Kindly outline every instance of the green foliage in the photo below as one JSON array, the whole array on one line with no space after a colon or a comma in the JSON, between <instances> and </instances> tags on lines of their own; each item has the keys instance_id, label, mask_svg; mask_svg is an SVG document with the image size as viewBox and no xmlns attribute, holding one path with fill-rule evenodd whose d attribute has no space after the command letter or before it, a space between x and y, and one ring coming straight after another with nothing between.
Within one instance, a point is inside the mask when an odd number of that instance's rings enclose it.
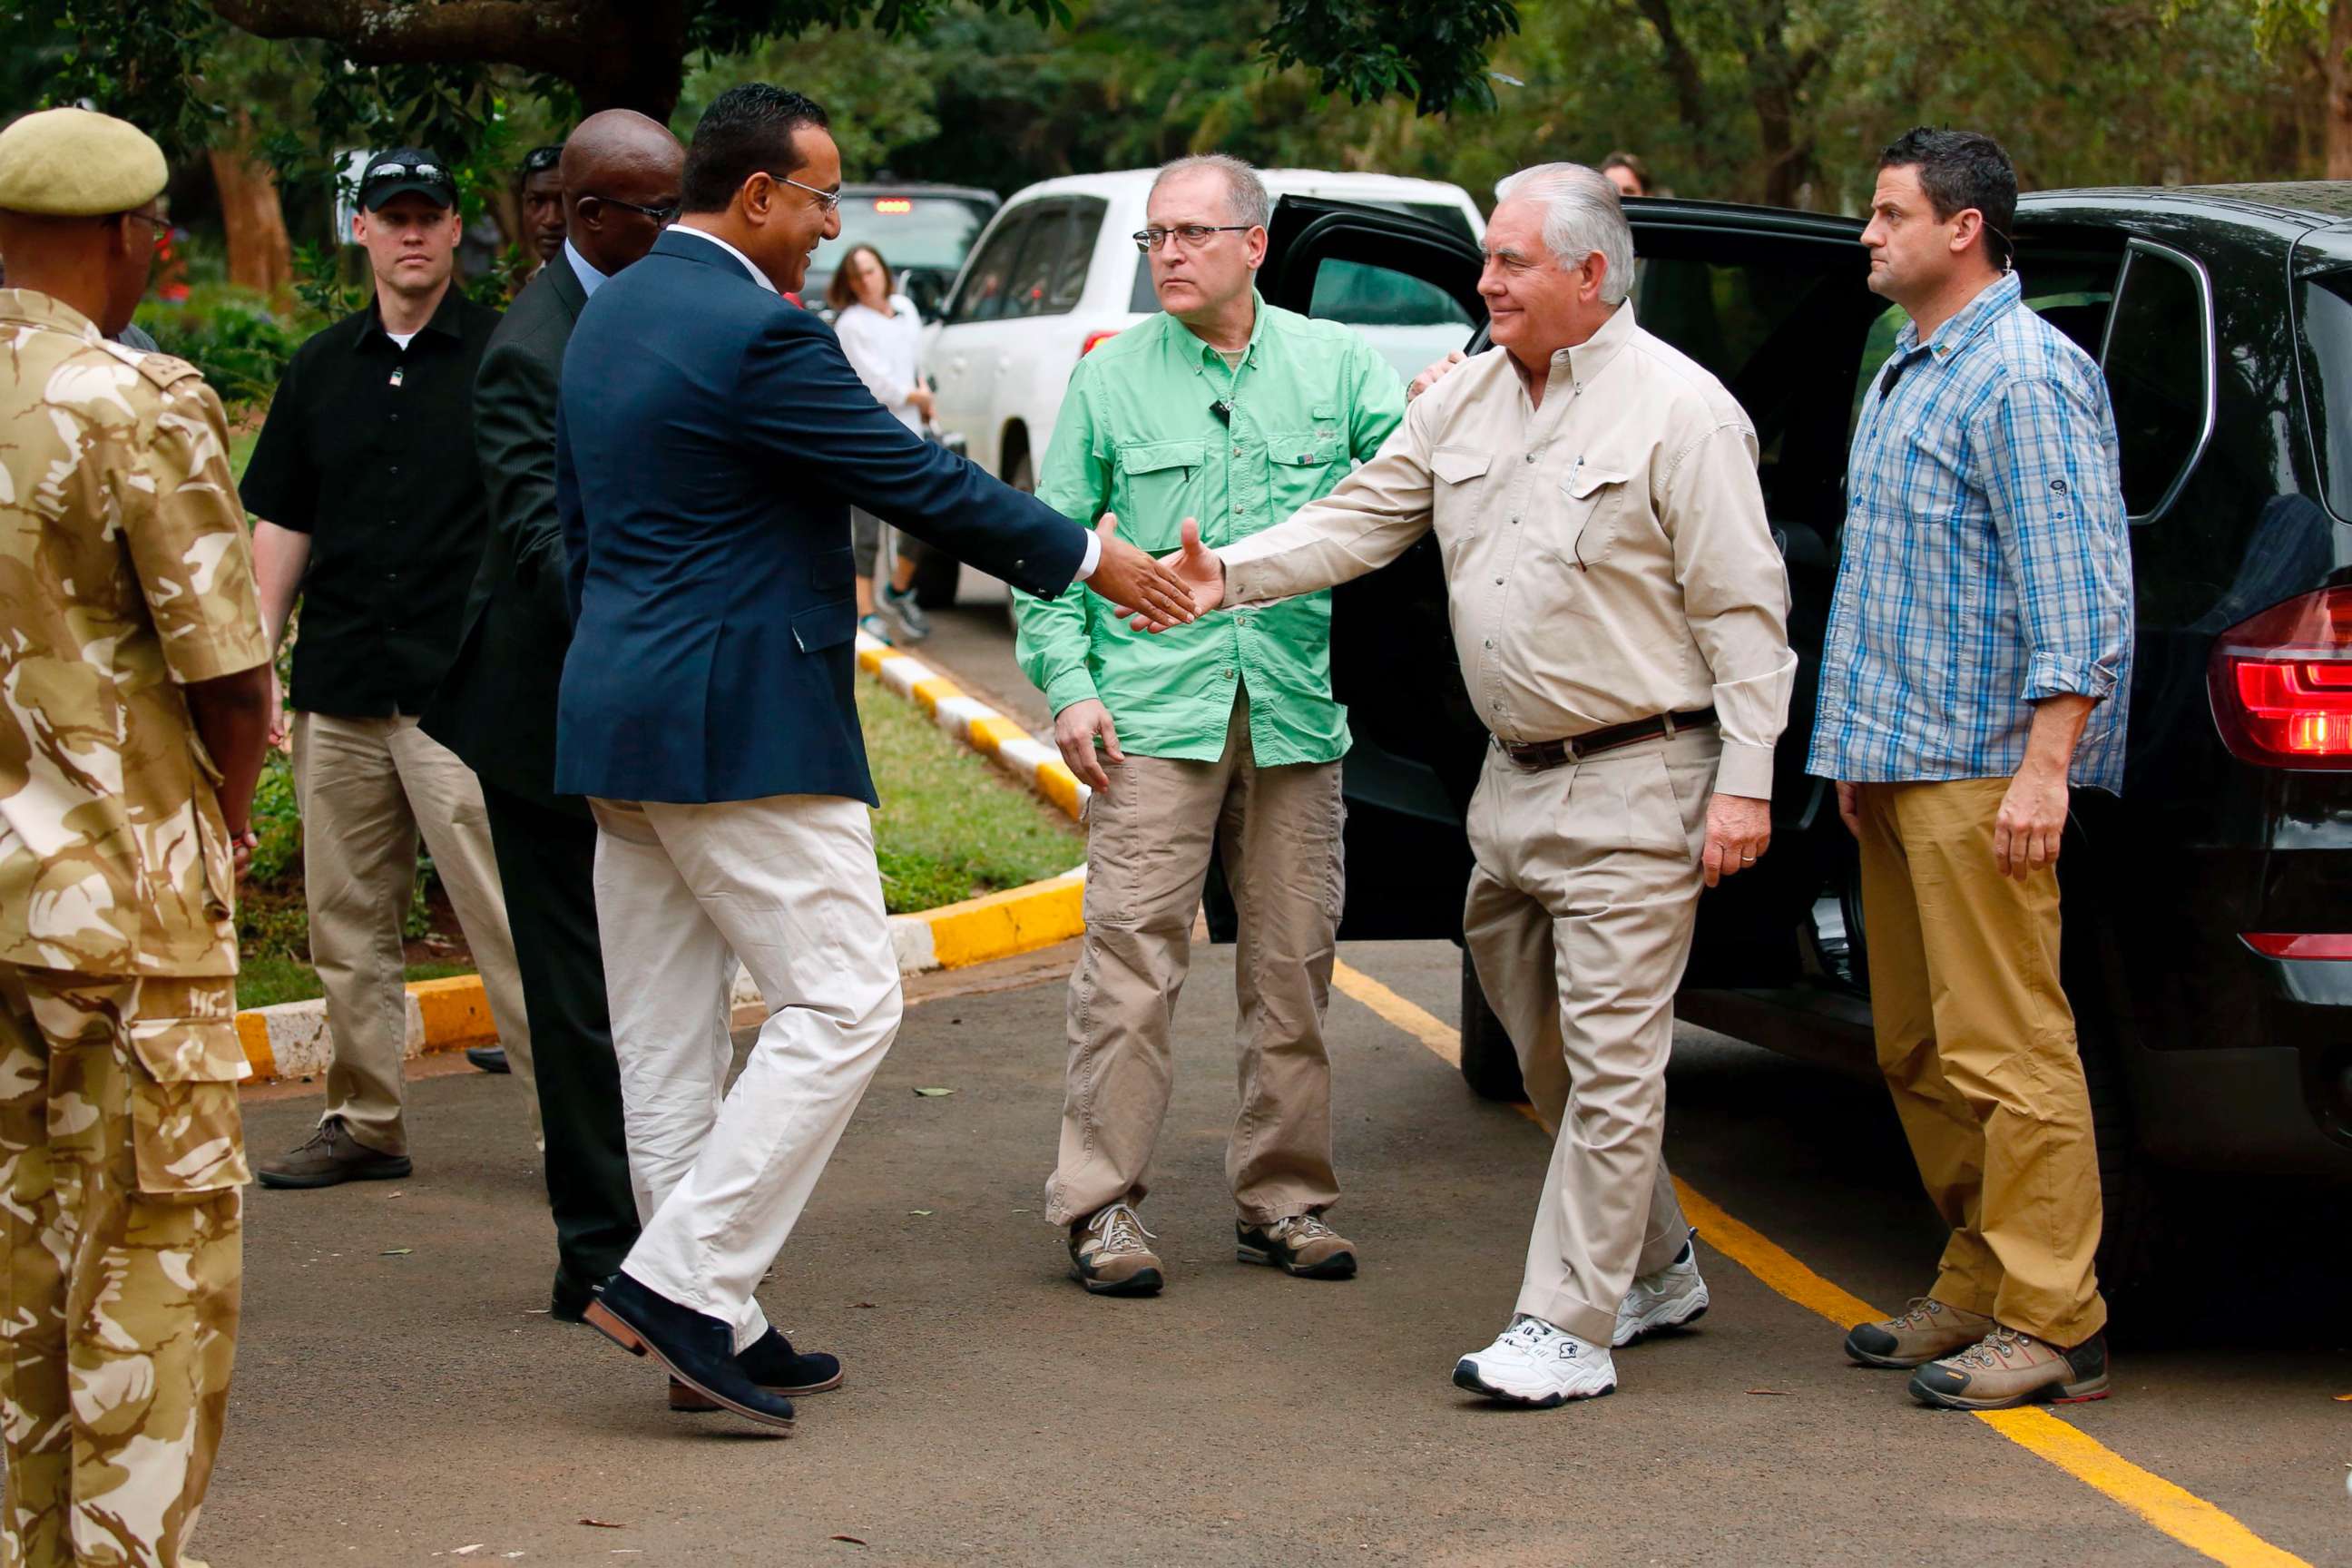
<instances>
[{"instance_id":1,"label":"green foliage","mask_svg":"<svg viewBox=\"0 0 2352 1568\"><path fill-rule=\"evenodd\" d=\"M1344 94L1358 106L1395 94L1410 94L1423 114L1456 109L1492 110L1496 102L1486 68L1486 56L1498 41L1519 27L1518 15L1508 0L1468 0L1454 5L1370 5L1360 0L1284 0L1265 37L1264 50L1278 69L1304 64L1316 70L1324 93Z\"/></svg>"},{"instance_id":2,"label":"green foliage","mask_svg":"<svg viewBox=\"0 0 2352 1568\"><path fill-rule=\"evenodd\" d=\"M314 321L293 319L274 310L260 295L225 284L203 284L191 289L186 300L174 302L150 298L140 304L135 319L164 352L193 362L228 406L264 401L272 394L289 357L318 323Z\"/></svg>"},{"instance_id":3,"label":"green foliage","mask_svg":"<svg viewBox=\"0 0 2352 1568\"><path fill-rule=\"evenodd\" d=\"M259 841L252 855L247 879L253 885L281 889L290 887L299 868L301 829L290 763L285 754L273 751L268 754L257 786L251 810L251 826Z\"/></svg>"}]
</instances>

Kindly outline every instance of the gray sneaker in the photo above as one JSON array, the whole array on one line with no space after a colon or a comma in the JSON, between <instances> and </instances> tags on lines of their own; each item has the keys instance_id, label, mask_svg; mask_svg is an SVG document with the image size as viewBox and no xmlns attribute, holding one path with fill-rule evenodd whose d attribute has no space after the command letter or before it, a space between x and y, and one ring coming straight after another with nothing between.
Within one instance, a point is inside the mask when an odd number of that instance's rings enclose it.
<instances>
[{"instance_id":1,"label":"gray sneaker","mask_svg":"<svg viewBox=\"0 0 2352 1568\"><path fill-rule=\"evenodd\" d=\"M310 1139L284 1155L261 1163L256 1174L265 1188L302 1189L327 1187L356 1180L400 1179L412 1174L412 1161L406 1156L383 1153L354 1140L340 1115L324 1118Z\"/></svg>"},{"instance_id":2,"label":"gray sneaker","mask_svg":"<svg viewBox=\"0 0 2352 1568\"><path fill-rule=\"evenodd\" d=\"M1319 1279L1352 1279L1358 1268L1353 1244L1312 1215L1300 1215L1257 1226L1242 1220L1236 1222L1236 1257L1239 1261L1276 1267L1295 1277Z\"/></svg>"},{"instance_id":3,"label":"gray sneaker","mask_svg":"<svg viewBox=\"0 0 2352 1568\"><path fill-rule=\"evenodd\" d=\"M1890 1320L1856 1325L1844 1340L1844 1351L1853 1361L1866 1366L1900 1370L1914 1369L1978 1343L1995 1325L1990 1318L1944 1304L1929 1297L1913 1299L1905 1313Z\"/></svg>"},{"instance_id":4,"label":"gray sneaker","mask_svg":"<svg viewBox=\"0 0 2352 1568\"><path fill-rule=\"evenodd\" d=\"M1122 1296L1156 1294L1163 1286L1161 1262L1148 1244L1152 1237L1132 1206L1123 1202L1108 1205L1071 1227L1068 1239L1073 1275L1090 1293Z\"/></svg>"},{"instance_id":5,"label":"gray sneaker","mask_svg":"<svg viewBox=\"0 0 2352 1568\"><path fill-rule=\"evenodd\" d=\"M932 627L928 616L917 602L917 590L911 587L902 594L886 583L877 584L877 597L899 623L905 642L921 641L931 634Z\"/></svg>"}]
</instances>

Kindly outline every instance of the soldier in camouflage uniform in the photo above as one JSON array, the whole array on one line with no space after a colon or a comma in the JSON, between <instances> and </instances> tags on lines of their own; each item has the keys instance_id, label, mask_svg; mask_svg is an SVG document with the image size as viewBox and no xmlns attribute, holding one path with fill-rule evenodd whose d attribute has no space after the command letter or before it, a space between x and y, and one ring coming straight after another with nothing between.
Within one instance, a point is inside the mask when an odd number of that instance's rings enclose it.
<instances>
[{"instance_id":1,"label":"soldier in camouflage uniform","mask_svg":"<svg viewBox=\"0 0 2352 1568\"><path fill-rule=\"evenodd\" d=\"M243 1150L236 1083L247 1071L234 1023L234 871L251 842L246 817L267 734L267 652L219 401L185 362L111 343L147 284L165 161L152 141L126 123L76 109L27 116L0 132L0 245L14 288L0 290L0 1202L6 1218L0 1291L0 1419L8 1472L0 1513L0 1568L148 1564L182 1568L221 1435L239 1311Z\"/></svg>"}]
</instances>

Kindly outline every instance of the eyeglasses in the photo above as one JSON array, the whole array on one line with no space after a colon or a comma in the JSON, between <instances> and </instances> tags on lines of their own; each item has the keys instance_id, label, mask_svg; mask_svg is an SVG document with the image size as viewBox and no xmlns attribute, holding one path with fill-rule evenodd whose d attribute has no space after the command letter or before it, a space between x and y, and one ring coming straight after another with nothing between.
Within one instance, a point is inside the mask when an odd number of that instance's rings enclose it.
<instances>
[{"instance_id":1,"label":"eyeglasses","mask_svg":"<svg viewBox=\"0 0 2352 1568\"><path fill-rule=\"evenodd\" d=\"M152 226L154 247L160 253L167 247L173 226L170 220L155 213L142 211L131 211L116 216L121 218L131 219L145 223Z\"/></svg>"},{"instance_id":2,"label":"eyeglasses","mask_svg":"<svg viewBox=\"0 0 2352 1568\"><path fill-rule=\"evenodd\" d=\"M674 222L681 210L682 204L675 202L664 206L650 206L601 195L583 195L578 199L584 201L592 200L640 214L651 218L658 225L666 227Z\"/></svg>"},{"instance_id":3,"label":"eyeglasses","mask_svg":"<svg viewBox=\"0 0 2352 1568\"><path fill-rule=\"evenodd\" d=\"M813 195L820 211L829 215L837 209L842 200L841 193L824 191L787 177L770 173L769 177L778 183L802 190Z\"/></svg>"},{"instance_id":4,"label":"eyeglasses","mask_svg":"<svg viewBox=\"0 0 2352 1568\"><path fill-rule=\"evenodd\" d=\"M1185 249L1197 249L1208 242L1210 236L1225 232L1246 232L1257 226L1248 225L1219 226L1184 225L1172 228L1150 227L1134 233L1131 237L1139 250L1147 253L1157 251L1171 237L1178 239Z\"/></svg>"}]
</instances>

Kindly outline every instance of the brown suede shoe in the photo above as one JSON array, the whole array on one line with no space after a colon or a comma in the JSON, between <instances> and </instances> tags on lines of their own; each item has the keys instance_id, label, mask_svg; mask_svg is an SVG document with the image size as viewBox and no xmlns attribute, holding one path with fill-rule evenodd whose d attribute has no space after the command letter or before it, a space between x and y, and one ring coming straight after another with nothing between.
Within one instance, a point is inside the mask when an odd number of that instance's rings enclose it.
<instances>
[{"instance_id":1,"label":"brown suede shoe","mask_svg":"<svg viewBox=\"0 0 2352 1568\"><path fill-rule=\"evenodd\" d=\"M386 1154L361 1143L351 1136L341 1116L325 1118L310 1139L286 1154L260 1164L256 1173L262 1186L283 1189L324 1188L355 1180L399 1179L412 1174L412 1162L407 1156Z\"/></svg>"},{"instance_id":2,"label":"brown suede shoe","mask_svg":"<svg viewBox=\"0 0 2352 1568\"><path fill-rule=\"evenodd\" d=\"M1159 1292L1163 1281L1160 1261L1148 1245L1150 1236L1131 1205L1117 1202L1071 1227L1068 1242L1073 1275L1091 1293L1108 1295L1146 1295Z\"/></svg>"},{"instance_id":3,"label":"brown suede shoe","mask_svg":"<svg viewBox=\"0 0 2352 1568\"><path fill-rule=\"evenodd\" d=\"M1921 1367L1910 1382L1910 1392L1925 1405L1972 1411L2006 1409L2039 1401L2067 1404L2105 1399L2109 1394L2107 1357L2103 1333L2068 1350L1997 1324L1982 1341L1967 1350Z\"/></svg>"},{"instance_id":4,"label":"brown suede shoe","mask_svg":"<svg viewBox=\"0 0 2352 1568\"><path fill-rule=\"evenodd\" d=\"M1942 1303L1930 1297L1914 1298L1905 1314L1889 1320L1856 1325L1843 1341L1845 1352L1861 1365L1908 1371L1977 1343L1994 1327L1992 1319Z\"/></svg>"},{"instance_id":5,"label":"brown suede shoe","mask_svg":"<svg viewBox=\"0 0 2352 1568\"><path fill-rule=\"evenodd\" d=\"M1262 1226L1236 1221L1236 1258L1240 1261L1276 1267L1295 1277L1321 1279L1352 1279L1358 1268L1352 1243L1311 1214L1286 1217Z\"/></svg>"}]
</instances>

